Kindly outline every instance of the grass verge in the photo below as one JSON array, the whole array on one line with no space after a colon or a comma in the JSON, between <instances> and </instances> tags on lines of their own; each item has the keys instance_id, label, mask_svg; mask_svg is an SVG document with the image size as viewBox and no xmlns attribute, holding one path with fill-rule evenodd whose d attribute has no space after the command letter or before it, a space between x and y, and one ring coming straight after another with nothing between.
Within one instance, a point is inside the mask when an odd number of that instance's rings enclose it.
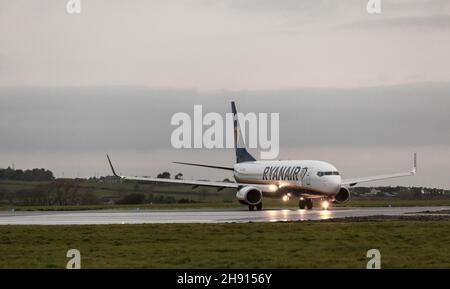
<instances>
[{"instance_id":1,"label":"grass verge","mask_svg":"<svg viewBox=\"0 0 450 289\"><path fill-rule=\"evenodd\" d=\"M419 219L414 218L392 219L371 218L316 222L266 223L227 224L158 224L136 225L93 225L71 226L0 226L0 268L64 268L67 261L66 252L72 248L80 250L82 268L365 268L367 261L366 252L373 247L381 251L382 268L450 268L450 218L434 217Z\"/></svg>"}]
</instances>

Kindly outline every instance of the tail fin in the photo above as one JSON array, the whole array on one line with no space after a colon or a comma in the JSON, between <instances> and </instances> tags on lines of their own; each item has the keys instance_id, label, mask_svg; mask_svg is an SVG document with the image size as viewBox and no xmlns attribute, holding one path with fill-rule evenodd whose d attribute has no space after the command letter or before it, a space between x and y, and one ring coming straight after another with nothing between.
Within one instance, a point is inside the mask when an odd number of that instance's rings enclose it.
<instances>
[{"instance_id":1,"label":"tail fin","mask_svg":"<svg viewBox=\"0 0 450 289\"><path fill-rule=\"evenodd\" d=\"M247 152L247 150L245 146L244 140L241 134L240 126L238 118L237 113L236 107L234 101L231 102L232 111L234 119L234 143L236 155L236 162L239 163L243 162L256 161L256 160L251 154Z\"/></svg>"}]
</instances>

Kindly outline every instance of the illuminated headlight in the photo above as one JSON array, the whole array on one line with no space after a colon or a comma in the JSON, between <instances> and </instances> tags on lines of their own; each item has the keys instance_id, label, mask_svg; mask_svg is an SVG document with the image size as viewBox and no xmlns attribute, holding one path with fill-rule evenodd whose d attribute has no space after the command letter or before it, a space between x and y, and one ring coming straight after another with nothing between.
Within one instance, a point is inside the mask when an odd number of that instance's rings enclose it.
<instances>
[{"instance_id":1,"label":"illuminated headlight","mask_svg":"<svg viewBox=\"0 0 450 289\"><path fill-rule=\"evenodd\" d=\"M282 200L286 202L287 201L289 200L289 196L285 195L282 197Z\"/></svg>"},{"instance_id":2,"label":"illuminated headlight","mask_svg":"<svg viewBox=\"0 0 450 289\"><path fill-rule=\"evenodd\" d=\"M269 185L269 190L272 192L274 192L278 190L278 187L275 185Z\"/></svg>"},{"instance_id":3,"label":"illuminated headlight","mask_svg":"<svg viewBox=\"0 0 450 289\"><path fill-rule=\"evenodd\" d=\"M325 201L322 201L321 205L324 210L327 210L328 209L330 204L329 201L323 200Z\"/></svg>"}]
</instances>

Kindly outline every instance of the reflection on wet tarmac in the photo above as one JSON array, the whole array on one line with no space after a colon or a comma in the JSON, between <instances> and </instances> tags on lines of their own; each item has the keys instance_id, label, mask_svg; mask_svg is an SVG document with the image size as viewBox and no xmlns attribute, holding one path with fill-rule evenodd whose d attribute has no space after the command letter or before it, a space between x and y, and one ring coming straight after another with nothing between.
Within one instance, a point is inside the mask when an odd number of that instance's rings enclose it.
<instances>
[{"instance_id":1,"label":"reflection on wet tarmac","mask_svg":"<svg viewBox=\"0 0 450 289\"><path fill-rule=\"evenodd\" d=\"M312 220L323 220L335 218L356 217L360 217L380 215L387 215L392 216L430 211L450 210L450 207L383 207L379 208L342 208L327 210L316 209L310 210L289 209L275 210L252 211L240 210L216 210L212 209L208 210L203 209L193 210L134 210L86 211L54 212L0 212L0 225L5 224L34 224L47 225L70 224L126 224L149 223L205 223L260 222L299 221Z\"/></svg>"}]
</instances>

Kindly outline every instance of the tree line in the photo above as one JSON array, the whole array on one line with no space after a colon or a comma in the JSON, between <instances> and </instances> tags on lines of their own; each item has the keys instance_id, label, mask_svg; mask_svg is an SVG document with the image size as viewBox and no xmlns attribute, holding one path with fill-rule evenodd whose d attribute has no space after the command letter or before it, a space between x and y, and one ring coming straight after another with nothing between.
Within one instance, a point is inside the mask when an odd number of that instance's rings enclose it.
<instances>
[{"instance_id":1,"label":"tree line","mask_svg":"<svg viewBox=\"0 0 450 289\"><path fill-rule=\"evenodd\" d=\"M55 179L52 171L42 169L44 168L39 169L37 168L24 170L18 169L13 169L9 167L6 169L0 169L0 180L7 180L30 181L51 181Z\"/></svg>"},{"instance_id":2,"label":"tree line","mask_svg":"<svg viewBox=\"0 0 450 289\"><path fill-rule=\"evenodd\" d=\"M27 206L49 206L56 205L60 206L71 205L92 205L99 204L101 200L92 187L85 187L80 185L80 183L73 181L55 181L55 182L40 184L32 189L26 189L15 192L4 192L0 189L0 200L7 204Z\"/></svg>"}]
</instances>

